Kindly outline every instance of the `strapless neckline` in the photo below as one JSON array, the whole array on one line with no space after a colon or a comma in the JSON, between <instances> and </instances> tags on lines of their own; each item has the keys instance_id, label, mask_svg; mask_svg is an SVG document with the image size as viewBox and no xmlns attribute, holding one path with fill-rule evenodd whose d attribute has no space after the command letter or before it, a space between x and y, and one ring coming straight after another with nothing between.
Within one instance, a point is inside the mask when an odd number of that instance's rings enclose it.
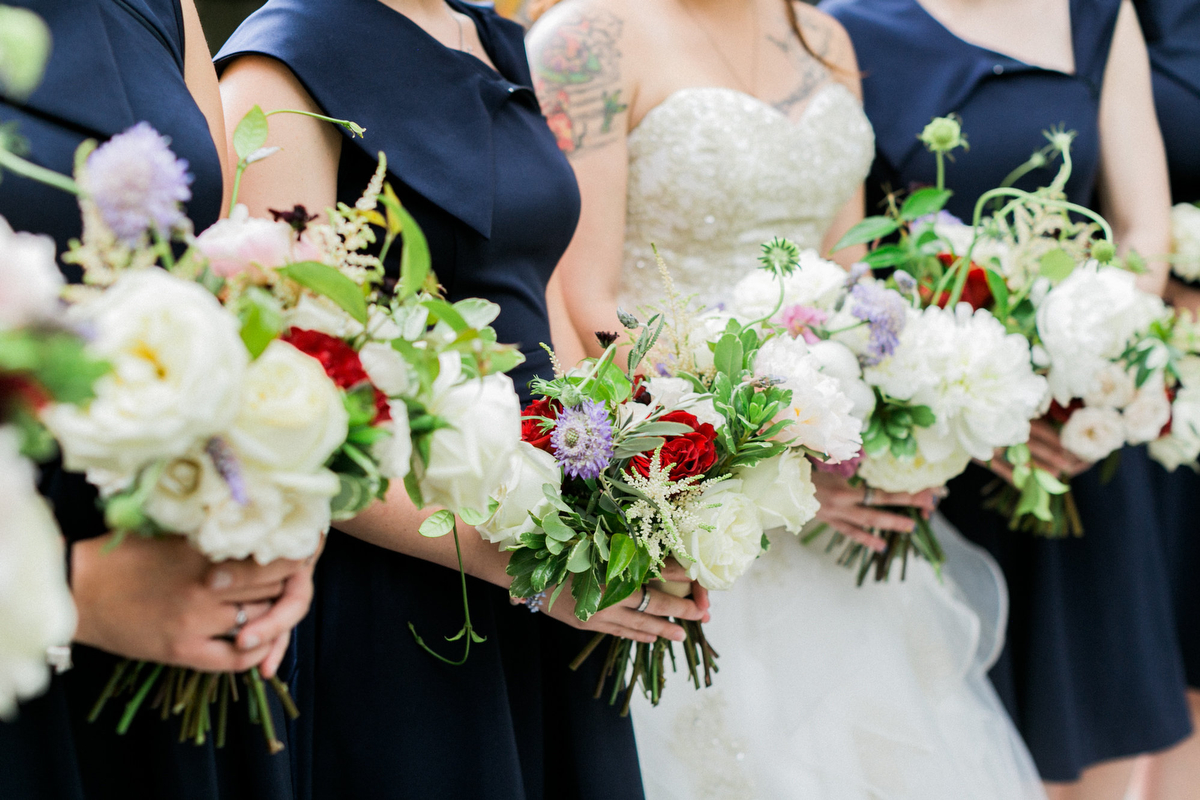
<instances>
[{"instance_id":1,"label":"strapless neckline","mask_svg":"<svg viewBox=\"0 0 1200 800\"><path fill-rule=\"evenodd\" d=\"M773 105L750 93L728 87L710 86L685 87L671 92L657 105L648 111L628 135L632 138L651 116L692 93L713 93L728 94L751 101L756 104L775 113L778 117L800 128L805 122L821 97L828 92L839 89L854 97L843 84L831 82L824 85L813 94L799 116L793 120Z\"/></svg>"}]
</instances>

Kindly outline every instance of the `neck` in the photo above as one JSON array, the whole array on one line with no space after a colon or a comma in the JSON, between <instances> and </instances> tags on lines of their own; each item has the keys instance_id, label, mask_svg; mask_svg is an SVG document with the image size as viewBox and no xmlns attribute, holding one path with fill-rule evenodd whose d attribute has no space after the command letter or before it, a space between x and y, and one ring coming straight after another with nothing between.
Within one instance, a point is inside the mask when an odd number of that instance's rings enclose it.
<instances>
[{"instance_id":1,"label":"neck","mask_svg":"<svg viewBox=\"0 0 1200 800\"><path fill-rule=\"evenodd\" d=\"M410 18L427 18L445 14L450 10L444 0L378 0L385 5Z\"/></svg>"},{"instance_id":2,"label":"neck","mask_svg":"<svg viewBox=\"0 0 1200 800\"><path fill-rule=\"evenodd\" d=\"M720 16L730 16L741 17L754 7L756 0L677 0L682 4L697 12L707 15Z\"/></svg>"}]
</instances>

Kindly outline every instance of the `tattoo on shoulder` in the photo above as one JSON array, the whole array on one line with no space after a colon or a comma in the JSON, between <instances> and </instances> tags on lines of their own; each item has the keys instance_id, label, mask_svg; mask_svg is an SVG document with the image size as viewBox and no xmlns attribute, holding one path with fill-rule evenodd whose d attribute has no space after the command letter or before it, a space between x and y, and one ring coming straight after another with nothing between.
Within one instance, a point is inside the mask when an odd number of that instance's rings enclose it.
<instances>
[{"instance_id":1,"label":"tattoo on shoulder","mask_svg":"<svg viewBox=\"0 0 1200 800\"><path fill-rule=\"evenodd\" d=\"M767 41L783 52L796 67L796 81L790 92L781 99L772 103L776 108L789 117L797 107L805 104L816 90L824 85L830 78L829 69L820 61L828 56L832 38L832 32L827 25L805 25L803 29L808 50L804 48L794 35L781 38L768 34Z\"/></svg>"},{"instance_id":2,"label":"tattoo on shoulder","mask_svg":"<svg viewBox=\"0 0 1200 800\"><path fill-rule=\"evenodd\" d=\"M626 134L614 121L629 108L620 89L620 52L618 48L622 24L620 19L606 11L597 14L581 13L557 23L530 51L535 85L545 116L561 150L570 157L585 149L598 149Z\"/></svg>"}]
</instances>

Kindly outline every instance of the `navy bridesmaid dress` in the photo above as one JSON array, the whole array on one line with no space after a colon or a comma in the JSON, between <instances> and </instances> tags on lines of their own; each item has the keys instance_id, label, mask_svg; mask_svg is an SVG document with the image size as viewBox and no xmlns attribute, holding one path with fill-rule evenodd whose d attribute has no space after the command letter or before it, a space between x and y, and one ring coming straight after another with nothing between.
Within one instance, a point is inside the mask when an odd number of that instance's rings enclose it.
<instances>
[{"instance_id":1,"label":"navy bridesmaid dress","mask_svg":"<svg viewBox=\"0 0 1200 800\"><path fill-rule=\"evenodd\" d=\"M992 552L1005 571L1011 599L1006 646L990 676L1025 739L1045 781L1073 781L1084 768L1102 761L1164 748L1184 738L1190 730L1182 668L1167 588L1167 575L1149 460L1143 448L1126 448L1116 477L1105 486L1095 468L1071 482L1087 533L1080 539L1051 541L1008 530L1003 518L981 507L981 490L993 479L989 472L974 466L954 482L941 510L963 533ZM1074 170L1066 190L1072 202L1091 205L1100 161L1098 119L1100 91L1121 0L1072 0L1070 5L1076 70L1072 75L1037 67L964 41L945 28L915 0L829 0L822 4L850 32L863 74L864 106L876 132L877 158L867 187L870 209L886 192L935 183L935 161L915 137L932 117L959 113L971 148L947 167L947 186L955 192L947 210L969 221L977 198L1046 143L1042 132L1056 125L1075 131ZM1017 184L1023 189L1047 185L1055 172L1052 167L1033 171Z\"/></svg>"},{"instance_id":2,"label":"navy bridesmaid dress","mask_svg":"<svg viewBox=\"0 0 1200 800\"><path fill-rule=\"evenodd\" d=\"M53 37L53 50L43 82L24 102L0 98L0 124L16 123L16 132L28 141L30 161L69 175L75 149L86 138L103 141L144 119L170 139L173 151L187 160L194 179L187 210L199 231L216 220L221 210L222 172L206 120L183 82L184 32L180 0L17 0L15 4L33 9L49 23ZM124 737L115 733L120 703L111 703L96 724L85 719L117 661L114 656L86 647L74 647L75 668L54 679L47 694L23 704L14 723L0 723L0 796L6 800L99 798L290 799L289 759L269 756L258 730L242 714L232 715L226 749L177 743L178 718L162 723L155 714L142 714ZM0 212L15 229L48 233L63 251L69 239L80 235L80 213L74 197L7 172L0 181ZM92 490L81 477L46 466L42 484L68 540L77 541L105 533ZM79 273L65 266L69 279L78 280ZM277 712L278 727L283 727L283 714Z\"/></svg>"},{"instance_id":3,"label":"navy bridesmaid dress","mask_svg":"<svg viewBox=\"0 0 1200 800\"><path fill-rule=\"evenodd\" d=\"M611 708L591 698L592 675L571 673L567 666L589 636L509 602L505 590L468 578L472 620L488 641L474 646L462 667L441 663L415 645L409 622L440 652L459 653L463 644L442 641L462 625L459 578L454 571L333 531L317 568L314 608L300 628L296 694L303 714L295 725L293 759L298 797L475 798L641 798L642 790L632 727ZM527 360L512 376L524 400L530 377L550 374L549 358L538 345L551 341L544 289L577 224L579 196L571 169L556 146L533 93L520 27L485 9L451 1L452 8L470 16L498 73L473 55L445 47L406 17L376 0L272 0L246 20L216 57L220 68L243 54L264 54L285 63L327 115L354 120L366 129L365 139L343 139L338 178L338 199L353 204L375 168L377 151L386 152L390 182L428 237L436 273L451 299L473 296L488 298L502 307L495 325L500 341L518 343Z\"/></svg>"},{"instance_id":4,"label":"navy bridesmaid dress","mask_svg":"<svg viewBox=\"0 0 1200 800\"><path fill-rule=\"evenodd\" d=\"M1166 148L1174 203L1200 202L1200 147L1196 147L1200 124L1200 0L1145 0L1135 3L1150 52L1156 106ZM1185 466L1170 474L1155 464L1155 470L1177 628L1189 687L1200 690L1200 585L1195 578L1200 565L1200 476Z\"/></svg>"}]
</instances>

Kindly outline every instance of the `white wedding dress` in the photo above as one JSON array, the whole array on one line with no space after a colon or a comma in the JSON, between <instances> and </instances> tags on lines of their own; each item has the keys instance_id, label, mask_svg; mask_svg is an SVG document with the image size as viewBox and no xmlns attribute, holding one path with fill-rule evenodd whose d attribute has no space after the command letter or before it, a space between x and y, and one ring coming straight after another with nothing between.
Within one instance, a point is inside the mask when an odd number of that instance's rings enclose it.
<instances>
[{"instance_id":1,"label":"white wedding dress","mask_svg":"<svg viewBox=\"0 0 1200 800\"><path fill-rule=\"evenodd\" d=\"M823 547L776 530L771 547L732 590L712 595L713 617L705 631L720 656L714 686L695 691L684 672L674 674L657 709L640 699L632 711L648 800L721 798L844 800L1017 800L1044 797L1031 759L984 674L999 651L1008 598L997 566L938 517L934 520L950 560L940 581L927 562L910 559L907 580L856 587L853 571L837 566ZM664 256L679 291L713 307L722 304L738 279L756 267L762 241L786 235L803 248L818 247L835 214L863 182L874 154L873 132L853 94L836 83L817 92L797 122L746 93L714 87L679 90L649 112L628 138L630 162L622 305L630 309L662 297L651 244Z\"/></svg>"}]
</instances>

